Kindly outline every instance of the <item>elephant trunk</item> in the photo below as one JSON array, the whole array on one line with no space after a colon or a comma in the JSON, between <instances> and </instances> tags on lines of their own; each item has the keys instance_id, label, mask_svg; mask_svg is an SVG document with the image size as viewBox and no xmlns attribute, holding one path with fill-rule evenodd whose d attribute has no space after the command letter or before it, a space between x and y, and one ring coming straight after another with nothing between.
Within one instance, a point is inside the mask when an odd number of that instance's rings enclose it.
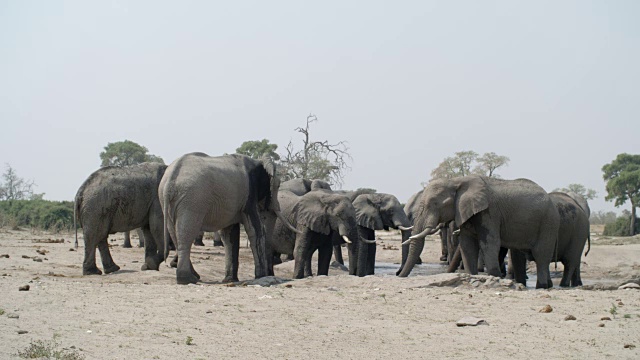
<instances>
[{"instance_id":1,"label":"elephant trunk","mask_svg":"<svg viewBox=\"0 0 640 360\"><path fill-rule=\"evenodd\" d=\"M397 276L403 277L407 277L410 273L417 262L420 255L424 247L425 238L423 236L422 238L418 238L414 240L409 243L409 250L406 262Z\"/></svg>"},{"instance_id":2,"label":"elephant trunk","mask_svg":"<svg viewBox=\"0 0 640 360\"><path fill-rule=\"evenodd\" d=\"M452 273L456 271L459 267L461 262L462 262L461 250L459 244L456 248L449 265L447 272Z\"/></svg>"}]
</instances>

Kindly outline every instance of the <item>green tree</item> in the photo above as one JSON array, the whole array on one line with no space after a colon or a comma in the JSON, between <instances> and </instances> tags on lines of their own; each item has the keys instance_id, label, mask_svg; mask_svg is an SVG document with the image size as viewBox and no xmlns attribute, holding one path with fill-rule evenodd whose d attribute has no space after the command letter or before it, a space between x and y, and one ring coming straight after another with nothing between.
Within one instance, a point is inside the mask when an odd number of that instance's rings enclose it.
<instances>
[{"instance_id":1,"label":"green tree","mask_svg":"<svg viewBox=\"0 0 640 360\"><path fill-rule=\"evenodd\" d=\"M147 148L129 140L119 141L120 142L109 143L104 147L104 151L100 153L101 166L128 166L145 162L156 162L164 164L163 158L149 153Z\"/></svg>"},{"instance_id":2,"label":"green tree","mask_svg":"<svg viewBox=\"0 0 640 360\"><path fill-rule=\"evenodd\" d=\"M573 192L582 196L587 200L591 200L596 198L597 197L597 193L595 190L591 189L587 189L584 185L580 184L570 184L565 188L559 188L552 190L555 192Z\"/></svg>"},{"instance_id":3,"label":"green tree","mask_svg":"<svg viewBox=\"0 0 640 360\"><path fill-rule=\"evenodd\" d=\"M603 177L606 182L606 186L607 194L604 200L611 201L615 201L615 207L621 206L628 201L631 203L631 209L629 229L629 234L634 235L636 231L636 208L640 202L640 155L634 155L623 153L617 156L610 164L607 164L602 167Z\"/></svg>"},{"instance_id":4,"label":"green tree","mask_svg":"<svg viewBox=\"0 0 640 360\"><path fill-rule=\"evenodd\" d=\"M491 177L500 177L495 172L499 167L507 166L510 160L507 156L500 156L493 152L489 152L484 154L480 157L476 159L477 163L478 163L474 169L474 173Z\"/></svg>"},{"instance_id":5,"label":"green tree","mask_svg":"<svg viewBox=\"0 0 640 360\"><path fill-rule=\"evenodd\" d=\"M500 177L496 173L496 169L508 165L509 157L497 155L493 151L480 156L474 151L462 151L454 153L454 156L445 158L436 168L431 171L431 179L442 178L447 179L475 174L483 175L491 177Z\"/></svg>"},{"instance_id":6,"label":"green tree","mask_svg":"<svg viewBox=\"0 0 640 360\"><path fill-rule=\"evenodd\" d=\"M6 164L6 169L2 176L3 182L0 186L0 200L12 201L13 200L25 200L30 199L35 196L40 198L45 194L34 194L33 188L35 185L33 181L23 179L17 175L17 174L10 164Z\"/></svg>"},{"instance_id":7,"label":"green tree","mask_svg":"<svg viewBox=\"0 0 640 360\"><path fill-rule=\"evenodd\" d=\"M323 141L317 141L311 140L310 131L310 125L318 120L315 115L311 114L307 117L305 127L299 127L294 130L303 135L302 145L301 149L296 150L291 140L286 148L286 154L280 157L283 170L281 177L283 181L296 178L319 179L335 184L341 185L346 171L350 169L347 163L351 158L345 141L340 141L334 144L329 143L327 140Z\"/></svg>"},{"instance_id":8,"label":"green tree","mask_svg":"<svg viewBox=\"0 0 640 360\"><path fill-rule=\"evenodd\" d=\"M264 139L262 140L250 141L246 141L241 144L241 146L236 149L236 153L241 154L249 156L255 159L259 159L262 157L267 157L271 159L276 161L280 160L280 155L276 151L279 145L269 143L269 139Z\"/></svg>"}]
</instances>

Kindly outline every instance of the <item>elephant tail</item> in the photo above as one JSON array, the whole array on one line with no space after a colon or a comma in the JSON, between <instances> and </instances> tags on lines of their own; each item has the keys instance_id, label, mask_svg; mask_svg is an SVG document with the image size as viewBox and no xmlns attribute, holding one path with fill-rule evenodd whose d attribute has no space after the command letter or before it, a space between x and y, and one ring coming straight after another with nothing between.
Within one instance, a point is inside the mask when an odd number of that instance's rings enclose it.
<instances>
[{"instance_id":1,"label":"elephant tail","mask_svg":"<svg viewBox=\"0 0 640 360\"><path fill-rule=\"evenodd\" d=\"M170 237L168 225L169 220L168 215L168 201L164 201L163 212L163 219L164 227L163 225L164 235L164 261L168 264L166 265L170 267L169 261L168 263L167 261L168 257L169 257L171 237ZM176 249L177 251L177 246Z\"/></svg>"},{"instance_id":2,"label":"elephant tail","mask_svg":"<svg viewBox=\"0 0 640 360\"><path fill-rule=\"evenodd\" d=\"M590 234L589 234L587 239L588 241L588 246L587 250L584 255L586 257L588 254L590 250L591 245L590 242L591 242L590 239Z\"/></svg>"}]
</instances>

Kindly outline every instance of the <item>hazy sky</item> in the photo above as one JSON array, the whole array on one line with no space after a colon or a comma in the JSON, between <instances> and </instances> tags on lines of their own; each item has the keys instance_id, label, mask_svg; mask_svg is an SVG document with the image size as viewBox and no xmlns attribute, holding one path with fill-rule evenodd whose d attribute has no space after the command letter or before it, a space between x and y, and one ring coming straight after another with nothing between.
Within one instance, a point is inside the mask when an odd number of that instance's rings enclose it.
<instances>
[{"instance_id":1,"label":"hazy sky","mask_svg":"<svg viewBox=\"0 0 640 360\"><path fill-rule=\"evenodd\" d=\"M128 139L139 143L169 163L186 152L201 151L213 155L233 152L243 141L266 138L284 148L290 139L299 145L301 137L293 129L304 124L306 115L314 112L320 121L311 127L314 139L348 142L353 160L343 188L371 187L395 195L403 202L420 187L440 161L458 151L494 152L511 157L511 164L498 172L505 178L529 177L549 191L576 182L598 191L599 197L591 202L592 210L615 210L613 204L605 201L601 167L623 152L640 154L640 1L312 1L0 1L0 7L0 165L11 164L20 176L34 180L47 200L72 200L81 182L100 165L99 154L107 143Z\"/></svg>"}]
</instances>

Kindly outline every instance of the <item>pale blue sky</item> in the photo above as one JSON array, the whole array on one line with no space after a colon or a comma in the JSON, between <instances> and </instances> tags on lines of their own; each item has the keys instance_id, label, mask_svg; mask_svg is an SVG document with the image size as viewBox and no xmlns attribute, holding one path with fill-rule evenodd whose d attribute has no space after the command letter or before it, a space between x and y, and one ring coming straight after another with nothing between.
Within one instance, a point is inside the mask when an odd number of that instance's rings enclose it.
<instances>
[{"instance_id":1,"label":"pale blue sky","mask_svg":"<svg viewBox=\"0 0 640 360\"><path fill-rule=\"evenodd\" d=\"M498 172L505 178L529 177L548 190L579 182L600 192L591 205L593 210L614 210L612 203L605 202L601 167L623 152L640 153L640 2L636 1L299 1L0 1L0 165L10 163L21 176L35 181L48 200L71 200L82 181L100 165L98 154L107 143L130 138L170 162L186 152L203 151L213 156L234 151L243 141L267 138L283 150L290 139L301 139L292 129L302 125L311 111L320 119L311 130L316 139L348 140L353 160L343 188L372 187L406 201L442 159L460 150L491 151L511 157L510 166Z\"/></svg>"}]
</instances>

